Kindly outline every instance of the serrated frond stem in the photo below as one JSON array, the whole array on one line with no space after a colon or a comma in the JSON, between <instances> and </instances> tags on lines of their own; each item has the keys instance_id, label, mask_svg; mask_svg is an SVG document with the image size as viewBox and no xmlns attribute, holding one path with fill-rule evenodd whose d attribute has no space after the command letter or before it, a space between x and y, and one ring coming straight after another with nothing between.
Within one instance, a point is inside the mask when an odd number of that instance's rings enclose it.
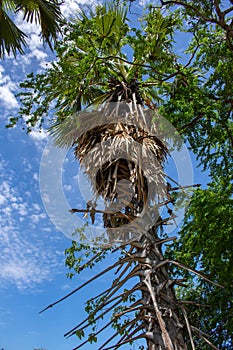
<instances>
[{"instance_id":1,"label":"serrated frond stem","mask_svg":"<svg viewBox=\"0 0 233 350\"><path fill-rule=\"evenodd\" d=\"M117 344L106 348L102 348L102 347L97 350L105 350L116 349L123 345L128 343L130 342L134 343L133 342L139 339L144 338L144 334L142 334L136 337L133 338L129 337L133 334L129 334L131 335L129 336L128 336L127 340L124 341L119 344L118 342ZM138 327L134 333L135 333L144 328L145 327L142 326Z\"/></svg>"},{"instance_id":2,"label":"serrated frond stem","mask_svg":"<svg viewBox=\"0 0 233 350\"><path fill-rule=\"evenodd\" d=\"M95 322L100 318L111 310L116 306L127 296L133 292L133 291L138 290L138 287L136 286L140 285L140 283L135 286L135 287L128 291L120 294L111 299L106 301L106 300L97 307L93 313L91 313L92 316L96 315L98 311L99 311L104 307L111 303L115 300L119 298L120 298L117 302L98 316L92 320ZM66 337L70 337L73 335L74 335L78 328L87 322L89 318L89 315L88 317L76 326L71 330L65 334L63 335ZM87 324L80 329L83 330L89 326L90 325L89 323Z\"/></svg>"},{"instance_id":3,"label":"serrated frond stem","mask_svg":"<svg viewBox=\"0 0 233 350\"><path fill-rule=\"evenodd\" d=\"M139 305L141 306L134 307L130 307L123 311L117 314L114 314L114 317L121 317L121 316L126 314L127 313L134 311L139 310L143 308L145 308L145 306Z\"/></svg>"},{"instance_id":4,"label":"serrated frond stem","mask_svg":"<svg viewBox=\"0 0 233 350\"><path fill-rule=\"evenodd\" d=\"M111 270L120 264L121 264L121 261L125 259L122 259L109 267L105 269L95 276L90 279L86 282L82 284L82 285L75 289L74 290L63 297L55 302L49 305L45 308L38 313L40 314L59 303L63 301L81 289L96 279L100 277L107 272Z\"/></svg>"},{"instance_id":5,"label":"serrated frond stem","mask_svg":"<svg viewBox=\"0 0 233 350\"><path fill-rule=\"evenodd\" d=\"M202 273L201 272L191 268L192 267L188 267L188 266L173 260L167 259L157 264L154 268L154 270L156 270L161 267L167 264L172 264L177 266L181 268L191 272L204 279L210 283L215 285L216 286L224 289L224 286L220 285L220 284L215 282L211 280L206 276Z\"/></svg>"},{"instance_id":6,"label":"serrated frond stem","mask_svg":"<svg viewBox=\"0 0 233 350\"><path fill-rule=\"evenodd\" d=\"M188 331L190 342L191 342L192 350L195 350L195 345L193 339L192 333L191 326L189 322L188 316L185 308L183 305L180 305L180 308L183 314L186 324L187 329Z\"/></svg>"},{"instance_id":7,"label":"serrated frond stem","mask_svg":"<svg viewBox=\"0 0 233 350\"><path fill-rule=\"evenodd\" d=\"M174 348L169 334L166 328L165 322L163 318L162 314L159 308L158 303L155 296L152 286L150 276L150 271L148 271L148 272L145 279L143 281L147 287L151 297L153 304L154 308L158 321L161 331L161 335L164 342L165 348L168 350L174 350Z\"/></svg>"}]
</instances>

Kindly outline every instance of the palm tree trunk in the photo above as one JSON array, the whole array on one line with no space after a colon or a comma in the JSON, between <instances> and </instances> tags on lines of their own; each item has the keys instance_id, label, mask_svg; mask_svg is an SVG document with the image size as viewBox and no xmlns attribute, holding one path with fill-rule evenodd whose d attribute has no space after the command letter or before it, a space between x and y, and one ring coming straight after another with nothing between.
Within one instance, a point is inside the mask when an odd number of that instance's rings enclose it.
<instances>
[{"instance_id":1,"label":"palm tree trunk","mask_svg":"<svg viewBox=\"0 0 233 350\"><path fill-rule=\"evenodd\" d=\"M167 152L166 145L158 138L150 136L146 130L137 126L127 125L122 122L110 123L101 127L97 127L80 137L75 152L85 169L96 191L97 196L102 195L106 202L106 212L103 216L103 221L109 237L109 243L119 241L130 242L130 234L138 230L137 225L128 227L127 223L134 225L134 221L145 211L145 203L150 206L150 200L157 196L157 203L169 197L164 179L162 165ZM178 303L175 296L173 288L175 282L169 278L168 268L162 253L162 241L158 237L158 227L164 223L156 209L153 209L155 219L149 221L157 223L134 236L132 247L136 241L136 250L132 256L136 260L131 263L136 263L136 271L134 275L138 276L140 281L138 289L142 294L140 311L136 318L140 325L138 329L144 328L143 335L147 342L148 350L187 350L183 333L183 326L179 320ZM137 160L133 158L135 140L142 140L141 144L144 148L143 155L144 161L152 150L157 164L151 164L152 170L150 175L142 164L136 164ZM114 149L118 151L119 147L130 154L130 159L114 158ZM95 150L95 145L106 139L111 139L110 147L105 145L104 152L104 163L99 146ZM122 180L130 182L134 190L129 194L122 184L122 188L117 187ZM93 177L93 164L100 170ZM111 214L112 205L121 209ZM149 185L154 181L153 176L156 180L154 188L149 189ZM87 152L92 154L86 161L84 156ZM136 102L135 95L127 95ZM146 228L146 223L142 219L141 223ZM105 113L111 109L105 108ZM117 99L119 96L119 91L117 91ZM146 120L145 114L142 119ZM141 111L140 107L136 112ZM120 111L124 113L124 108ZM135 120L136 125L139 122Z\"/></svg>"},{"instance_id":2,"label":"palm tree trunk","mask_svg":"<svg viewBox=\"0 0 233 350\"><path fill-rule=\"evenodd\" d=\"M145 236L141 239L142 247L137 249L138 255L147 259L147 263L142 266L142 273L140 277L142 284L142 302L144 307L141 311L144 317L145 338L147 342L148 350L183 350L187 349L184 339L183 332L183 326L179 320L178 304L173 289L174 282L169 278L168 269L166 264L163 265L164 259L161 250L161 244L155 233L153 231L153 235Z\"/></svg>"},{"instance_id":3,"label":"palm tree trunk","mask_svg":"<svg viewBox=\"0 0 233 350\"><path fill-rule=\"evenodd\" d=\"M111 297L132 278L138 277L139 281L126 293L128 297L137 291L141 292L141 297L121 311L120 315L136 310L135 317L122 330L124 334L116 345L117 348L133 340L144 338L147 343L147 350L187 350L184 327L180 319L180 308L173 289L176 282L169 277L168 265L163 256L162 247L164 240L160 239L158 235L159 227L163 225L168 218L163 219L159 214L159 209L171 201L168 191L163 170L163 165L168 151L160 133L156 131L153 121L153 117L148 109L143 109L142 101L140 95L136 97L137 88L133 89L132 84L121 84L117 81L117 88L112 94L112 100L96 111L91 111L90 115L80 113L78 128L76 120L72 126L68 122L64 128L68 142L75 145L75 154L84 168L93 188L95 197L102 197L105 202L105 208L103 216L103 222L108 238L108 243L132 247L125 253L125 258L118 260L123 271L112 285ZM123 106L117 103L122 96ZM113 313L113 319L119 319L117 315ZM121 115L118 120L119 110ZM57 132L59 137L59 126Z\"/></svg>"}]
</instances>

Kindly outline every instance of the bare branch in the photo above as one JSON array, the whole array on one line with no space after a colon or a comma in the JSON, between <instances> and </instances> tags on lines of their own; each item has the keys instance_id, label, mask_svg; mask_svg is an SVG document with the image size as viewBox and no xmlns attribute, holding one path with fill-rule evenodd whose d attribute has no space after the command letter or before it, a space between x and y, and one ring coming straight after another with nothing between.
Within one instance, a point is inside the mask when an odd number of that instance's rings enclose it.
<instances>
[{"instance_id":1,"label":"bare branch","mask_svg":"<svg viewBox=\"0 0 233 350\"><path fill-rule=\"evenodd\" d=\"M193 326L191 326L191 329L202 339L213 349L216 350L218 350L218 348L208 340L207 335L195 327Z\"/></svg>"},{"instance_id":2,"label":"bare branch","mask_svg":"<svg viewBox=\"0 0 233 350\"><path fill-rule=\"evenodd\" d=\"M180 307L184 316L187 328L188 331L191 344L193 350L195 350L195 347L192 335L191 327L188 319L187 313L184 306L182 305L180 305Z\"/></svg>"},{"instance_id":3,"label":"bare branch","mask_svg":"<svg viewBox=\"0 0 233 350\"><path fill-rule=\"evenodd\" d=\"M99 350L108 350L112 349L116 348L115 349L120 346L126 344L130 342L133 342L139 339L144 338L144 335L142 334L136 337L133 338L129 337L133 334L132 333L126 338L128 339L124 341L119 344L116 344L112 346L105 348L99 348ZM145 327L141 326L137 328L135 333L144 328ZM119 334L118 332L117 334Z\"/></svg>"},{"instance_id":4,"label":"bare branch","mask_svg":"<svg viewBox=\"0 0 233 350\"><path fill-rule=\"evenodd\" d=\"M139 310L145 307L144 305L142 306L141 304L140 306L130 307L126 309L125 310L120 312L116 314L114 314L114 317L121 317L121 316L126 314L127 313L134 311ZM141 302L139 302L139 301L135 303L137 304Z\"/></svg>"},{"instance_id":5,"label":"bare branch","mask_svg":"<svg viewBox=\"0 0 233 350\"><path fill-rule=\"evenodd\" d=\"M180 5L186 8L191 10L201 18L208 22L214 23L218 23L218 22L215 18L209 17L208 18L205 14L198 10L198 8L191 5L187 3L185 3L181 1L172 1L174 0L169 1L165 1L161 0L161 2L162 6L167 5Z\"/></svg>"},{"instance_id":6,"label":"bare branch","mask_svg":"<svg viewBox=\"0 0 233 350\"><path fill-rule=\"evenodd\" d=\"M114 264L100 272L100 273L90 279L86 282L82 284L82 285L75 289L74 290L63 297L55 302L49 305L45 308L39 312L39 314L43 313L45 311L50 308L51 308L55 305L63 301L90 283L101 276L107 272L111 270L120 264L121 264L123 259L120 260Z\"/></svg>"},{"instance_id":7,"label":"bare branch","mask_svg":"<svg viewBox=\"0 0 233 350\"><path fill-rule=\"evenodd\" d=\"M223 11L224 16L225 15L231 12L232 10L233 12L233 6L232 6L227 9Z\"/></svg>"},{"instance_id":8,"label":"bare branch","mask_svg":"<svg viewBox=\"0 0 233 350\"><path fill-rule=\"evenodd\" d=\"M200 184L195 184L193 185L188 185L176 187L171 188L170 191L172 191L184 189L189 188L199 187L202 185Z\"/></svg>"},{"instance_id":9,"label":"bare branch","mask_svg":"<svg viewBox=\"0 0 233 350\"><path fill-rule=\"evenodd\" d=\"M186 301L182 300L178 303L183 304L194 305L198 307L208 307L212 308L212 305L204 304L197 303L192 301Z\"/></svg>"},{"instance_id":10,"label":"bare branch","mask_svg":"<svg viewBox=\"0 0 233 350\"><path fill-rule=\"evenodd\" d=\"M163 239L162 239L155 243L158 245L160 245L170 241L173 241L177 239L177 236L172 236L174 237L170 237Z\"/></svg>"},{"instance_id":11,"label":"bare branch","mask_svg":"<svg viewBox=\"0 0 233 350\"><path fill-rule=\"evenodd\" d=\"M167 259L163 261L155 266L155 269L157 269L165 265L170 263L177 266L181 268L189 271L195 274L204 279L210 283L215 285L216 286L224 289L224 286L221 285L211 280L206 276L200 272L187 266L183 264L172 260Z\"/></svg>"}]
</instances>

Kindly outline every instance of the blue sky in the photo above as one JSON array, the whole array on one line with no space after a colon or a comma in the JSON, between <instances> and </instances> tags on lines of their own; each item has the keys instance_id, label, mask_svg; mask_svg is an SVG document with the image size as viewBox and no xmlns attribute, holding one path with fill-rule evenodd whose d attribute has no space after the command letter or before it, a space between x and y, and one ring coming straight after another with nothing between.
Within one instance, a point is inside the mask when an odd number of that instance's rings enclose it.
<instances>
[{"instance_id":1,"label":"blue sky","mask_svg":"<svg viewBox=\"0 0 233 350\"><path fill-rule=\"evenodd\" d=\"M40 72L53 56L44 47L38 36L39 30L36 26L23 23L20 15L16 21L29 36L27 55L7 58L0 63L0 181L0 213L1 217L0 238L0 349L9 350L29 350L42 347L48 350L65 350L71 349L78 343L76 338L64 339L63 334L80 321L85 314L83 310L84 302L106 284L110 283L111 277L106 277L98 281L40 316L38 312L52 302L69 292L78 285L104 267L98 266L91 273L85 272L71 281L66 278L67 269L64 265L64 250L71 245L71 240L62 232L56 229L54 223L48 215L41 197L40 184L40 168L41 158L48 141L48 135L43 131L35 130L28 136L19 126L13 129L5 129L5 122L6 118L17 111L19 104L14 95L18 90L19 81L32 71ZM80 207L88 195L87 183L81 179L80 184L79 168L70 151L65 157L62 181L62 186L68 207ZM194 183L206 183L207 179L196 167L192 156L190 153L194 175L193 182L187 183L184 179L183 185ZM78 9L77 1L67 0L62 11L67 16ZM87 345L85 349L95 349L96 346ZM114 261L114 257L110 257L108 261Z\"/></svg>"}]
</instances>

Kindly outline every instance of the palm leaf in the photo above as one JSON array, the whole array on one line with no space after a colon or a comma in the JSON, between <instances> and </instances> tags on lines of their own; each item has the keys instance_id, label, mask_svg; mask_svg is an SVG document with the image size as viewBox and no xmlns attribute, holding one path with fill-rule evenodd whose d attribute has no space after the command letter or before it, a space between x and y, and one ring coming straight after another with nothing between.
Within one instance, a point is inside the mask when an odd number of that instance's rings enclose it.
<instances>
[{"instance_id":1,"label":"palm leaf","mask_svg":"<svg viewBox=\"0 0 233 350\"><path fill-rule=\"evenodd\" d=\"M62 16L60 11L60 7L57 1L38 0L28 1L22 0L17 1L16 12L23 11L24 15L23 19L27 21L32 23L33 21L37 24L38 22L41 26L41 30L42 36L44 40L50 47L52 50L52 41L56 41L58 33L61 32L61 28Z\"/></svg>"},{"instance_id":2,"label":"palm leaf","mask_svg":"<svg viewBox=\"0 0 233 350\"><path fill-rule=\"evenodd\" d=\"M1 5L4 11L7 12L14 12L15 10L16 5L14 0L2 0L2 5Z\"/></svg>"},{"instance_id":3,"label":"palm leaf","mask_svg":"<svg viewBox=\"0 0 233 350\"><path fill-rule=\"evenodd\" d=\"M26 39L25 41L26 34L25 34L17 27L4 10L0 6L0 58L3 58L6 51L8 54L8 56L11 52L16 56L17 51L22 54L24 53L23 46L26 46Z\"/></svg>"}]
</instances>

